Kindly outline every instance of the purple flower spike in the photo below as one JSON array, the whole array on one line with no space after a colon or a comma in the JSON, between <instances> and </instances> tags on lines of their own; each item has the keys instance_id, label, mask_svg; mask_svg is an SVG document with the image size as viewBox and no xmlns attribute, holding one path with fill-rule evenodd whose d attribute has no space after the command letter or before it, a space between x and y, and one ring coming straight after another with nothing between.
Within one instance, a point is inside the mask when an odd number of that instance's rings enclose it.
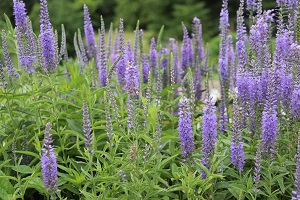
<instances>
[{"instance_id":1,"label":"purple flower spike","mask_svg":"<svg viewBox=\"0 0 300 200\"><path fill-rule=\"evenodd\" d=\"M189 43L190 38L189 38L187 29L183 23L182 22L183 33L183 37L181 49L181 77L184 77L187 72L187 70L190 64Z\"/></svg>"},{"instance_id":2,"label":"purple flower spike","mask_svg":"<svg viewBox=\"0 0 300 200\"><path fill-rule=\"evenodd\" d=\"M178 52L178 41L177 41L173 38L169 38L169 46L170 50L169 51L173 53L174 57L173 62L174 68L173 66L174 74L174 81L175 83L179 83L179 76L180 66Z\"/></svg>"},{"instance_id":3,"label":"purple flower spike","mask_svg":"<svg viewBox=\"0 0 300 200\"><path fill-rule=\"evenodd\" d=\"M236 169L240 172L242 172L245 164L245 161L243 147L242 137L241 133L243 125L243 112L242 108L239 107L237 99L237 95L236 94L234 101L234 112L232 128L232 134L233 132L231 147L230 145L231 153L231 159L232 163Z\"/></svg>"},{"instance_id":4,"label":"purple flower spike","mask_svg":"<svg viewBox=\"0 0 300 200\"><path fill-rule=\"evenodd\" d=\"M14 66L9 53L8 48L6 37L6 35L5 30L2 30L2 44L3 54L5 65L7 70L7 74L12 78L13 81L16 77L17 78L20 76L15 67Z\"/></svg>"},{"instance_id":5,"label":"purple flower spike","mask_svg":"<svg viewBox=\"0 0 300 200\"><path fill-rule=\"evenodd\" d=\"M213 102L209 96L205 101L206 106L205 106L203 110L202 127L202 148L201 152L202 154L202 158L201 162L207 169L211 168L209 167L210 157L213 153L214 155L214 149L216 144L217 136L217 123L216 108ZM203 170L202 175L202 179L206 178L206 174Z\"/></svg>"},{"instance_id":6,"label":"purple flower spike","mask_svg":"<svg viewBox=\"0 0 300 200\"><path fill-rule=\"evenodd\" d=\"M179 111L179 115L178 128L180 140L182 154L183 158L185 158L189 156L194 150L195 149L194 144L193 138L192 121L191 110L188 99L186 97L182 97L180 104Z\"/></svg>"},{"instance_id":7,"label":"purple flower spike","mask_svg":"<svg viewBox=\"0 0 300 200\"><path fill-rule=\"evenodd\" d=\"M98 60L97 60L99 72L99 79L101 87L105 87L106 86L107 70L108 61L107 54L105 50L106 49L105 34L105 27L104 22L102 16L101 19L101 30L99 42L100 50L98 53L99 54L97 57Z\"/></svg>"},{"instance_id":8,"label":"purple flower spike","mask_svg":"<svg viewBox=\"0 0 300 200\"><path fill-rule=\"evenodd\" d=\"M247 0L246 2L246 6L247 10L252 12L256 11L257 7L257 0Z\"/></svg>"},{"instance_id":9,"label":"purple flower spike","mask_svg":"<svg viewBox=\"0 0 300 200\"><path fill-rule=\"evenodd\" d=\"M87 149L89 153L93 153L92 146L93 142L93 138L91 126L90 117L87 102L84 100L82 111L83 121L83 128L85 143L86 149Z\"/></svg>"},{"instance_id":10,"label":"purple flower spike","mask_svg":"<svg viewBox=\"0 0 300 200\"><path fill-rule=\"evenodd\" d=\"M202 37L202 25L200 19L199 19L195 17L193 20L194 27L195 41L195 45L197 53L197 61L199 65L202 61L204 56L203 55Z\"/></svg>"},{"instance_id":11,"label":"purple flower spike","mask_svg":"<svg viewBox=\"0 0 300 200\"><path fill-rule=\"evenodd\" d=\"M255 160L255 166L253 180L254 184L253 191L256 193L261 191L258 188L260 181L262 165L262 147L261 147L262 145L260 141L257 145L257 148Z\"/></svg>"},{"instance_id":12,"label":"purple flower spike","mask_svg":"<svg viewBox=\"0 0 300 200\"><path fill-rule=\"evenodd\" d=\"M134 61L134 55L130 40L127 40L127 44L126 55L127 61L135 62Z\"/></svg>"},{"instance_id":13,"label":"purple flower spike","mask_svg":"<svg viewBox=\"0 0 300 200\"><path fill-rule=\"evenodd\" d=\"M223 0L223 3L220 15L220 25L219 25L221 41L220 40L219 53L220 51L218 61L220 77L222 84L224 84L224 88L226 92L229 90L229 80L230 82L229 75L228 65L229 59L228 61L229 53L228 42L229 22L228 4L227 0Z\"/></svg>"},{"instance_id":14,"label":"purple flower spike","mask_svg":"<svg viewBox=\"0 0 300 200\"><path fill-rule=\"evenodd\" d=\"M44 61L44 67L47 73L48 72L54 72L57 63L55 60L55 53L54 38L52 30L52 24L51 26L48 10L47 1L45 0L40 0L40 7L41 5L40 14L40 37L41 41L42 53Z\"/></svg>"},{"instance_id":15,"label":"purple flower spike","mask_svg":"<svg viewBox=\"0 0 300 200\"><path fill-rule=\"evenodd\" d=\"M188 53L189 59L189 66L194 66L194 52L193 43L192 39L189 39L188 45L188 49L189 55Z\"/></svg>"},{"instance_id":16,"label":"purple flower spike","mask_svg":"<svg viewBox=\"0 0 300 200\"><path fill-rule=\"evenodd\" d=\"M87 54L89 58L90 59L94 57L95 59L96 55L96 43L95 39L93 26L91 21L90 14L88 8L86 4L85 3L83 7L84 13L84 31L86 42L87 50Z\"/></svg>"},{"instance_id":17,"label":"purple flower spike","mask_svg":"<svg viewBox=\"0 0 300 200\"><path fill-rule=\"evenodd\" d=\"M157 65L157 55L158 57L157 53L158 54L156 49L156 45L155 38L153 38L151 39L150 48L150 68L155 68Z\"/></svg>"},{"instance_id":18,"label":"purple flower spike","mask_svg":"<svg viewBox=\"0 0 300 200\"><path fill-rule=\"evenodd\" d=\"M149 70L150 68L147 55L144 53L142 55L142 71L143 79L143 83L147 83L148 81Z\"/></svg>"},{"instance_id":19,"label":"purple flower spike","mask_svg":"<svg viewBox=\"0 0 300 200\"><path fill-rule=\"evenodd\" d=\"M201 71L200 67L197 67L195 70L194 77L195 93L196 98L199 100L201 100L202 94L202 78Z\"/></svg>"},{"instance_id":20,"label":"purple flower spike","mask_svg":"<svg viewBox=\"0 0 300 200\"><path fill-rule=\"evenodd\" d=\"M126 88L128 95L128 109L127 107L128 114L128 118L129 118L127 122L129 128L134 128L135 126L136 103L138 103L136 101L139 95L139 75L139 71L138 67L133 64L133 62L129 61L127 66L125 76L126 84Z\"/></svg>"},{"instance_id":21,"label":"purple flower spike","mask_svg":"<svg viewBox=\"0 0 300 200\"><path fill-rule=\"evenodd\" d=\"M139 71L137 67L132 64L134 63L129 61L126 70L126 75L125 73L126 83L126 88L128 92L128 94L132 97L137 97L139 94Z\"/></svg>"},{"instance_id":22,"label":"purple flower spike","mask_svg":"<svg viewBox=\"0 0 300 200\"><path fill-rule=\"evenodd\" d=\"M29 74L35 71L36 66L37 48L37 42L30 23L29 19L26 14L25 5L22 0L19 1L15 0L13 1L14 5L14 11L16 28L17 50L18 48L19 63L22 68ZM9 70L8 73L10 73Z\"/></svg>"},{"instance_id":23,"label":"purple flower spike","mask_svg":"<svg viewBox=\"0 0 300 200\"><path fill-rule=\"evenodd\" d=\"M163 86L166 87L168 85L169 79L168 64L169 66L169 58L167 58L168 50L167 48L162 48L160 53L160 57L161 63L160 61L160 66L163 71Z\"/></svg>"},{"instance_id":24,"label":"purple flower spike","mask_svg":"<svg viewBox=\"0 0 300 200\"><path fill-rule=\"evenodd\" d=\"M273 74L271 75L270 80L268 85L268 89L263 113L262 114L262 142L263 152L273 152L276 138L277 134L277 95L276 90L277 80L276 75L274 71L272 71Z\"/></svg>"},{"instance_id":25,"label":"purple flower spike","mask_svg":"<svg viewBox=\"0 0 300 200\"><path fill-rule=\"evenodd\" d=\"M240 4L237 14L237 22L236 41L237 39L236 46L236 50L238 65L238 69L239 69L244 72L247 61L246 42L248 39L246 35L246 28L244 22L244 11L243 13L244 5L244 1L241 1Z\"/></svg>"},{"instance_id":26,"label":"purple flower spike","mask_svg":"<svg viewBox=\"0 0 300 200\"><path fill-rule=\"evenodd\" d=\"M126 63L125 47L124 36L124 29L123 20L124 19L120 18L119 31L119 50L119 54L122 54L122 56L117 64L116 69L116 70L118 77L118 82L120 86L124 86L126 81L125 79Z\"/></svg>"},{"instance_id":27,"label":"purple flower spike","mask_svg":"<svg viewBox=\"0 0 300 200\"><path fill-rule=\"evenodd\" d=\"M0 61L0 87L3 87L5 89L7 86L8 82L6 80L3 67Z\"/></svg>"},{"instance_id":28,"label":"purple flower spike","mask_svg":"<svg viewBox=\"0 0 300 200\"><path fill-rule=\"evenodd\" d=\"M27 23L28 19L26 14L25 3L21 0L13 0L14 5L13 7L15 19L15 24L18 29L23 31L24 33L27 28Z\"/></svg>"},{"instance_id":29,"label":"purple flower spike","mask_svg":"<svg viewBox=\"0 0 300 200\"><path fill-rule=\"evenodd\" d=\"M291 105L293 106L291 106L292 112L291 110L292 114L292 115L294 119L299 120L300 118L300 86L299 84L295 85L292 93Z\"/></svg>"},{"instance_id":30,"label":"purple flower spike","mask_svg":"<svg viewBox=\"0 0 300 200\"><path fill-rule=\"evenodd\" d=\"M282 103L286 111L286 112L290 112L291 106L291 102L293 90L292 84L291 84L293 81L293 75L291 74L283 74L281 77L281 84L280 82L281 90L281 97Z\"/></svg>"},{"instance_id":31,"label":"purple flower spike","mask_svg":"<svg viewBox=\"0 0 300 200\"><path fill-rule=\"evenodd\" d=\"M48 189L53 193L59 192L57 184L58 180L57 160L52 144L53 140L52 140L51 127L50 123L48 122L45 129L44 136L44 145L42 149L41 166L42 173L44 184L44 186Z\"/></svg>"},{"instance_id":32,"label":"purple flower spike","mask_svg":"<svg viewBox=\"0 0 300 200\"><path fill-rule=\"evenodd\" d=\"M290 0L276 0L277 5L280 6L288 5L288 1Z\"/></svg>"},{"instance_id":33,"label":"purple flower spike","mask_svg":"<svg viewBox=\"0 0 300 200\"><path fill-rule=\"evenodd\" d=\"M225 96L224 85L222 85L222 81L220 81L221 85L220 87L221 89L221 96L219 110L220 115L219 118L219 130L221 134L224 134L228 129L228 118L226 104Z\"/></svg>"}]
</instances>

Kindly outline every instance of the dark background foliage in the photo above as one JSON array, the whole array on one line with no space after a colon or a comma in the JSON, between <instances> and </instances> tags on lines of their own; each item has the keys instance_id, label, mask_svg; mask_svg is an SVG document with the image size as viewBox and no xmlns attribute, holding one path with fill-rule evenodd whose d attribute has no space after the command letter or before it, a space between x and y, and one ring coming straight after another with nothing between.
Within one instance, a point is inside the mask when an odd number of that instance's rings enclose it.
<instances>
[{"instance_id":1,"label":"dark background foliage","mask_svg":"<svg viewBox=\"0 0 300 200\"><path fill-rule=\"evenodd\" d=\"M194 17L201 19L203 26L203 38L207 42L220 34L218 29L219 21L219 15L221 8L222 0L213 1L209 0L125 0L64 0L48 0L50 16L53 27L60 32L61 28L61 24L64 24L67 32L67 40L71 51L73 36L78 28L83 29L83 3L88 5L95 31L100 27L100 16L103 16L107 29L112 21L115 28L118 26L119 18L124 18L125 30L130 31L134 30L138 19L141 28L150 33L150 36L157 36L160 29L164 24L164 30L163 39L174 37L179 40L182 36L182 30L180 25L182 21L191 31L191 22ZM32 19L39 19L39 0L22 0L26 3L26 8L32 22L35 31L39 31L39 20ZM4 18L3 14L6 13L13 23L12 0L2 0L0 3L0 18ZM234 32L235 28L234 24L239 1L229 0L229 8L231 24L231 28ZM264 9L269 9L274 7L276 3L274 0L265 0L263 3ZM4 20L0 20L0 29L4 27Z\"/></svg>"}]
</instances>

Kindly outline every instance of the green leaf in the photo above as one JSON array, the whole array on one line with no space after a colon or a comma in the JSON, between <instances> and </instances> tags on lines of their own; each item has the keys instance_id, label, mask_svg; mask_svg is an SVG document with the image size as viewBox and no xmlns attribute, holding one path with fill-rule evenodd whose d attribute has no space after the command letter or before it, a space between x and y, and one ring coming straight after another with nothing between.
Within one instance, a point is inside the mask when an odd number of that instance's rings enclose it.
<instances>
[{"instance_id":1,"label":"green leaf","mask_svg":"<svg viewBox=\"0 0 300 200\"><path fill-rule=\"evenodd\" d=\"M230 187L235 188L237 188L243 191L243 192L247 192L247 190L246 186L241 184L237 184L233 183L234 184L230 184Z\"/></svg>"},{"instance_id":2,"label":"green leaf","mask_svg":"<svg viewBox=\"0 0 300 200\"><path fill-rule=\"evenodd\" d=\"M44 184L41 178L37 177L35 177L31 178L28 182L28 184L27 188L33 188L38 191L38 192L42 194L46 194L47 193L45 189Z\"/></svg>"},{"instance_id":3,"label":"green leaf","mask_svg":"<svg viewBox=\"0 0 300 200\"><path fill-rule=\"evenodd\" d=\"M252 190L253 186L253 179L251 175L250 175L247 182L247 186L248 190Z\"/></svg>"},{"instance_id":4,"label":"green leaf","mask_svg":"<svg viewBox=\"0 0 300 200\"><path fill-rule=\"evenodd\" d=\"M68 128L75 131L79 133L82 133L82 125L79 123L74 121L74 120L66 118L66 120L68 123Z\"/></svg>"},{"instance_id":5,"label":"green leaf","mask_svg":"<svg viewBox=\"0 0 300 200\"><path fill-rule=\"evenodd\" d=\"M36 171L28 166L24 165L20 165L18 166L13 166L12 169L17 172L25 174L31 174L35 172Z\"/></svg>"},{"instance_id":6,"label":"green leaf","mask_svg":"<svg viewBox=\"0 0 300 200\"><path fill-rule=\"evenodd\" d=\"M9 194L13 194L14 192L14 188L10 182L8 178L6 178L4 173L1 170L0 173L0 198L4 199L2 200L7 200L8 193Z\"/></svg>"},{"instance_id":7,"label":"green leaf","mask_svg":"<svg viewBox=\"0 0 300 200\"><path fill-rule=\"evenodd\" d=\"M28 151L16 151L16 153L24 154L29 155L35 157L39 159L41 157L36 153Z\"/></svg>"},{"instance_id":8,"label":"green leaf","mask_svg":"<svg viewBox=\"0 0 300 200\"><path fill-rule=\"evenodd\" d=\"M174 163L172 163L171 168L172 177L176 180L178 180L180 177L180 173L176 164Z\"/></svg>"},{"instance_id":9,"label":"green leaf","mask_svg":"<svg viewBox=\"0 0 300 200\"><path fill-rule=\"evenodd\" d=\"M218 189L222 189L226 188L226 189L230 187L230 184L227 182L217 182L215 186L217 190Z\"/></svg>"},{"instance_id":10,"label":"green leaf","mask_svg":"<svg viewBox=\"0 0 300 200\"><path fill-rule=\"evenodd\" d=\"M155 179L159 181L159 182L163 184L167 187L169 187L169 186L168 182L164 180L159 176L156 176L155 174L154 179Z\"/></svg>"},{"instance_id":11,"label":"green leaf","mask_svg":"<svg viewBox=\"0 0 300 200\"><path fill-rule=\"evenodd\" d=\"M235 198L235 199L240 200L241 199L240 196L240 189L236 188L230 188L232 187L228 188L228 189L230 192Z\"/></svg>"},{"instance_id":12,"label":"green leaf","mask_svg":"<svg viewBox=\"0 0 300 200\"><path fill-rule=\"evenodd\" d=\"M279 177L277 180L278 183L280 187L282 194L285 194L285 191L286 189L283 182L283 177Z\"/></svg>"},{"instance_id":13,"label":"green leaf","mask_svg":"<svg viewBox=\"0 0 300 200\"><path fill-rule=\"evenodd\" d=\"M168 163L176 157L179 155L177 154L176 154L172 156L167 158L168 159L163 160L160 164L159 162L159 169L163 169Z\"/></svg>"},{"instance_id":14,"label":"green leaf","mask_svg":"<svg viewBox=\"0 0 300 200\"><path fill-rule=\"evenodd\" d=\"M14 34L14 29L8 16L4 13L4 15L7 27L10 34Z\"/></svg>"}]
</instances>

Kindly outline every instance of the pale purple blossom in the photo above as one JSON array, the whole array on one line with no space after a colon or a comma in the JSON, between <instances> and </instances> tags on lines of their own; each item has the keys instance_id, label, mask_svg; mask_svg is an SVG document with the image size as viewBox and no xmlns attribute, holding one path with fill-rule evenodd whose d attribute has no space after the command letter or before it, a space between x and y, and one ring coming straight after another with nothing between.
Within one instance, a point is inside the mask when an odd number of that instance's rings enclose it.
<instances>
[{"instance_id":1,"label":"pale purple blossom","mask_svg":"<svg viewBox=\"0 0 300 200\"><path fill-rule=\"evenodd\" d=\"M93 26L91 21L90 14L88 8L88 7L85 3L83 7L84 13L84 31L86 43L87 49L87 54L90 60L91 59L96 57L96 41L95 39Z\"/></svg>"},{"instance_id":2,"label":"pale purple blossom","mask_svg":"<svg viewBox=\"0 0 300 200\"><path fill-rule=\"evenodd\" d=\"M120 18L119 29L119 35L118 33L119 38L119 42L118 46L119 48L118 52L120 56L121 53L121 57L119 61L116 66L116 70L118 78L118 82L121 88L122 87L125 85L126 80L125 80L126 62L125 48L124 33L124 27L123 20L124 19Z\"/></svg>"},{"instance_id":3,"label":"pale purple blossom","mask_svg":"<svg viewBox=\"0 0 300 200\"><path fill-rule=\"evenodd\" d=\"M42 150L41 164L41 168L44 184L44 186L48 189L53 192L58 192L58 188L57 184L58 180L57 159L56 154L55 156L53 145L52 134L50 133L51 129L51 124L48 122L45 129L44 136L44 144Z\"/></svg>"},{"instance_id":4,"label":"pale purple blossom","mask_svg":"<svg viewBox=\"0 0 300 200\"><path fill-rule=\"evenodd\" d=\"M148 57L144 52L141 57L142 67L143 83L147 83L148 82L148 78L150 66L149 64Z\"/></svg>"},{"instance_id":5,"label":"pale purple blossom","mask_svg":"<svg viewBox=\"0 0 300 200\"><path fill-rule=\"evenodd\" d=\"M5 30L2 30L2 47L4 60L5 66L7 70L7 73L11 78L13 81L16 77L17 78L20 76L15 67L11 59L11 58L10 54L8 50L8 46L6 37L6 33Z\"/></svg>"},{"instance_id":6,"label":"pale purple blossom","mask_svg":"<svg viewBox=\"0 0 300 200\"><path fill-rule=\"evenodd\" d=\"M231 147L230 145L231 155L231 161L235 168L240 172L242 172L245 164L245 154L243 148L242 136L243 120L242 122L243 116L243 109L239 106L238 102L237 95L235 95L233 106L234 107L233 114L234 114L232 124L232 134L233 132Z\"/></svg>"},{"instance_id":7,"label":"pale purple blossom","mask_svg":"<svg viewBox=\"0 0 300 200\"><path fill-rule=\"evenodd\" d=\"M180 141L182 156L184 158L188 157L195 149L194 144L193 136L192 119L191 109L190 106L189 101L186 97L182 97L179 107L179 114L178 129Z\"/></svg>"},{"instance_id":8,"label":"pale purple blossom","mask_svg":"<svg viewBox=\"0 0 300 200\"><path fill-rule=\"evenodd\" d=\"M41 9L40 10L40 36L42 51L42 53L44 65L46 72L54 72L57 63L55 60L55 53L54 38L52 30L52 26L50 22L49 14L48 10L47 1L45 0L40 0Z\"/></svg>"},{"instance_id":9,"label":"pale purple blossom","mask_svg":"<svg viewBox=\"0 0 300 200\"><path fill-rule=\"evenodd\" d=\"M214 104L215 104L209 96L205 101L206 106L205 106L203 110L202 127L202 148L201 152L202 156L201 162L208 170L210 167L210 157L214 154L214 150L217 140L217 121L216 108ZM203 170L202 175L204 179L206 176L205 172Z\"/></svg>"},{"instance_id":10,"label":"pale purple blossom","mask_svg":"<svg viewBox=\"0 0 300 200\"><path fill-rule=\"evenodd\" d=\"M93 153L92 147L93 143L93 138L91 125L89 112L88 105L86 101L87 100L84 100L82 110L83 122L83 126L84 140L85 146L87 150L89 153Z\"/></svg>"}]
</instances>

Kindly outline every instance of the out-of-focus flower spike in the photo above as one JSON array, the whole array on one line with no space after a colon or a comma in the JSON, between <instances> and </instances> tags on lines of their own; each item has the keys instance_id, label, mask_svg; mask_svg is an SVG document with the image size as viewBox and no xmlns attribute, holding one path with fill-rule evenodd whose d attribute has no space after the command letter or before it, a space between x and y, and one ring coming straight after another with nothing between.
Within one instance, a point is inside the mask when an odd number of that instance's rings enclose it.
<instances>
[{"instance_id":1,"label":"out-of-focus flower spike","mask_svg":"<svg viewBox=\"0 0 300 200\"><path fill-rule=\"evenodd\" d=\"M0 63L0 86L4 88L5 89L6 89L8 82L6 80L4 72L4 69L1 62Z\"/></svg>"},{"instance_id":2,"label":"out-of-focus flower spike","mask_svg":"<svg viewBox=\"0 0 300 200\"><path fill-rule=\"evenodd\" d=\"M88 59L86 54L86 50L85 50L82 38L80 29L78 29L77 37L79 50L80 57L81 63L81 69L80 74L82 74L85 69L86 64L88 63Z\"/></svg>"},{"instance_id":3,"label":"out-of-focus flower spike","mask_svg":"<svg viewBox=\"0 0 300 200\"><path fill-rule=\"evenodd\" d=\"M218 62L220 77L221 80L224 85L226 95L229 89L230 82L228 62L228 44L227 39L228 41L229 25L229 21L228 4L227 0L223 0L222 8L220 14L220 23L219 27L221 40L220 42L219 51L219 55Z\"/></svg>"},{"instance_id":4,"label":"out-of-focus flower spike","mask_svg":"<svg viewBox=\"0 0 300 200\"><path fill-rule=\"evenodd\" d=\"M238 95L234 93L233 106L233 115L232 128L232 132L233 134L230 148L231 150L231 161L235 168L240 172L242 172L245 164L245 156L243 148L242 136L243 120L243 111L241 107L239 105L238 99Z\"/></svg>"},{"instance_id":5,"label":"out-of-focus flower spike","mask_svg":"<svg viewBox=\"0 0 300 200\"><path fill-rule=\"evenodd\" d=\"M92 144L93 146L93 137L91 125L90 118L90 116L87 102L84 99L83 104L82 110L83 122L83 128L85 144L86 148L89 153L93 153Z\"/></svg>"},{"instance_id":6,"label":"out-of-focus flower spike","mask_svg":"<svg viewBox=\"0 0 300 200\"><path fill-rule=\"evenodd\" d=\"M6 37L6 33L5 30L2 30L2 35L1 33L2 39L2 47L4 60L5 66L7 70L7 73L11 78L13 81L16 77L17 78L20 76L15 67L11 59L10 54L8 50L8 46Z\"/></svg>"},{"instance_id":7,"label":"out-of-focus flower spike","mask_svg":"<svg viewBox=\"0 0 300 200\"><path fill-rule=\"evenodd\" d=\"M62 33L61 44L59 58L61 60L63 56L63 60L66 62L68 59L67 45L66 40L66 34L65 29L63 24L61 25Z\"/></svg>"},{"instance_id":8,"label":"out-of-focus flower spike","mask_svg":"<svg viewBox=\"0 0 300 200\"><path fill-rule=\"evenodd\" d=\"M136 30L134 32L134 42L133 55L133 59L134 65L138 67L139 66L138 61L139 63L139 49L140 35L139 24L139 20L137 23Z\"/></svg>"},{"instance_id":9,"label":"out-of-focus flower spike","mask_svg":"<svg viewBox=\"0 0 300 200\"><path fill-rule=\"evenodd\" d=\"M183 37L181 49L181 78L183 78L187 72L190 63L189 46L189 37L187 29L183 22L182 23L183 33Z\"/></svg>"},{"instance_id":10,"label":"out-of-focus flower spike","mask_svg":"<svg viewBox=\"0 0 300 200\"><path fill-rule=\"evenodd\" d=\"M227 124L229 123L228 118L226 103L226 100L224 86L221 79L220 80L221 96L219 110L220 115L219 122L219 129L221 134L223 134L228 130L228 126Z\"/></svg>"},{"instance_id":11,"label":"out-of-focus flower spike","mask_svg":"<svg viewBox=\"0 0 300 200\"><path fill-rule=\"evenodd\" d=\"M58 40L58 33L56 29L54 32L54 50L55 48L54 60L56 61L56 65L58 65L60 61L59 57L59 53Z\"/></svg>"},{"instance_id":12,"label":"out-of-focus flower spike","mask_svg":"<svg viewBox=\"0 0 300 200\"><path fill-rule=\"evenodd\" d=\"M91 59L96 57L96 39L95 41L94 31L88 8L88 7L85 3L83 7L84 13L84 33L86 42L87 52L88 58Z\"/></svg>"},{"instance_id":13,"label":"out-of-focus flower spike","mask_svg":"<svg viewBox=\"0 0 300 200\"><path fill-rule=\"evenodd\" d=\"M293 93L292 91L291 106L291 111L292 115L295 120L300 120L300 87L299 83L295 83L297 84L294 84Z\"/></svg>"},{"instance_id":14,"label":"out-of-focus flower spike","mask_svg":"<svg viewBox=\"0 0 300 200\"><path fill-rule=\"evenodd\" d=\"M150 68L148 60L148 56L144 53L142 55L142 71L143 79L143 83L147 83L148 81L148 77Z\"/></svg>"},{"instance_id":15,"label":"out-of-focus flower spike","mask_svg":"<svg viewBox=\"0 0 300 200\"><path fill-rule=\"evenodd\" d=\"M195 17L193 20L194 29L195 41L196 53L198 65L199 64L202 62L203 58L203 54L202 37L202 25L200 19L199 19Z\"/></svg>"},{"instance_id":16,"label":"out-of-focus flower spike","mask_svg":"<svg viewBox=\"0 0 300 200\"><path fill-rule=\"evenodd\" d=\"M169 58L167 57L168 53L168 49L166 48L162 48L160 54L160 61L161 59L160 64L161 69L163 72L163 87L166 87L169 83Z\"/></svg>"},{"instance_id":17,"label":"out-of-focus flower spike","mask_svg":"<svg viewBox=\"0 0 300 200\"><path fill-rule=\"evenodd\" d=\"M260 192L260 190L258 188L260 181L261 176L262 162L262 143L259 141L258 140L257 147L255 161L255 166L253 178L254 185L253 187L253 191L256 193Z\"/></svg>"},{"instance_id":18,"label":"out-of-focus flower spike","mask_svg":"<svg viewBox=\"0 0 300 200\"><path fill-rule=\"evenodd\" d=\"M255 12L257 10L257 6L258 4L257 0L247 0L246 3L246 9L251 12Z\"/></svg>"},{"instance_id":19,"label":"out-of-focus flower spike","mask_svg":"<svg viewBox=\"0 0 300 200\"><path fill-rule=\"evenodd\" d=\"M112 49L112 45L113 29L113 23L110 23L110 27L108 32L108 36L107 49L107 60L109 61L111 57Z\"/></svg>"},{"instance_id":20,"label":"out-of-focus flower spike","mask_svg":"<svg viewBox=\"0 0 300 200\"><path fill-rule=\"evenodd\" d=\"M143 41L144 31L145 30L141 29L139 31L139 52L141 56L144 52L143 47Z\"/></svg>"},{"instance_id":21,"label":"out-of-focus flower spike","mask_svg":"<svg viewBox=\"0 0 300 200\"><path fill-rule=\"evenodd\" d=\"M139 95L139 89L140 91L139 85L140 87L139 76L139 72L137 66L134 66L133 62L129 61L127 66L125 76L126 84L126 88L128 95L128 127L131 128L136 128L136 123L135 119L136 111L136 107L137 101L136 101Z\"/></svg>"},{"instance_id":22,"label":"out-of-focus flower spike","mask_svg":"<svg viewBox=\"0 0 300 200\"><path fill-rule=\"evenodd\" d=\"M100 48L99 55L100 57L97 62L100 62L100 65L98 66L99 72L99 79L101 87L105 87L106 86L107 68L108 63L106 50L105 31L105 26L104 21L101 15L101 28L99 44Z\"/></svg>"},{"instance_id":23,"label":"out-of-focus flower spike","mask_svg":"<svg viewBox=\"0 0 300 200\"><path fill-rule=\"evenodd\" d=\"M118 59L119 55L119 38L118 29L115 29L114 38L113 48L112 53L112 62L114 62Z\"/></svg>"},{"instance_id":24,"label":"out-of-focus flower spike","mask_svg":"<svg viewBox=\"0 0 300 200\"><path fill-rule=\"evenodd\" d=\"M134 62L134 55L133 50L131 45L131 41L129 40L128 40L127 41L126 55L127 61Z\"/></svg>"},{"instance_id":25,"label":"out-of-focus flower spike","mask_svg":"<svg viewBox=\"0 0 300 200\"><path fill-rule=\"evenodd\" d=\"M124 19L120 18L119 31L119 35L118 33L119 39L119 45L118 43L119 50L119 54L122 54L122 56L118 63L117 62L116 70L118 78L119 85L122 87L126 84L125 76L126 68L126 58L124 34L124 27L123 20Z\"/></svg>"}]
</instances>

